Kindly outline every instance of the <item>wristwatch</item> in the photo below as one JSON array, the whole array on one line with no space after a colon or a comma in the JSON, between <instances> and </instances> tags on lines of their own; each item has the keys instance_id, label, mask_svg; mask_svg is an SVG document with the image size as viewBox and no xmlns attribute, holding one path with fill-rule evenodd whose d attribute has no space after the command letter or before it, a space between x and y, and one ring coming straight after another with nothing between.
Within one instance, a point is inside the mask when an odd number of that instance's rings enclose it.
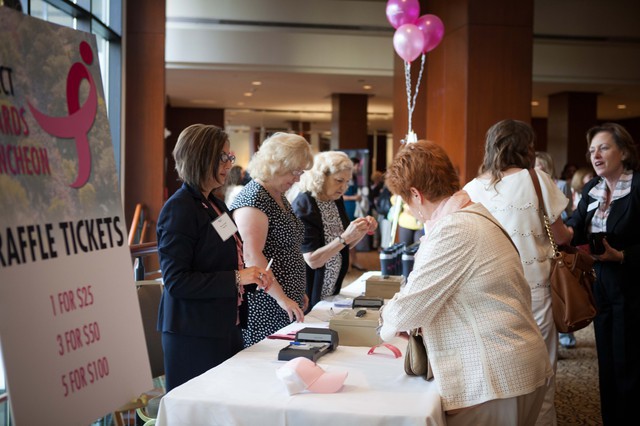
<instances>
[{"instance_id":1,"label":"wristwatch","mask_svg":"<svg viewBox=\"0 0 640 426\"><path fill-rule=\"evenodd\" d=\"M339 242L344 246L348 245L347 244L344 238L340 235L337 237Z\"/></svg>"}]
</instances>

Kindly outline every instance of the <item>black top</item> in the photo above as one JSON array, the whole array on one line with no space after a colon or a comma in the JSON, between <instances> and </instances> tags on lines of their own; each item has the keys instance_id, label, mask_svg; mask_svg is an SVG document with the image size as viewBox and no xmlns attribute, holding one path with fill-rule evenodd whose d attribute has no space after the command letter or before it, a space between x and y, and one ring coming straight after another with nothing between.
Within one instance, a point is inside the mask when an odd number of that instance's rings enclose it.
<instances>
[{"instance_id":1,"label":"black top","mask_svg":"<svg viewBox=\"0 0 640 426\"><path fill-rule=\"evenodd\" d=\"M315 198L308 192L304 192L299 194L293 202L292 207L295 213L303 221L305 230L304 241L302 245L302 253L312 252L326 245L323 225L321 213ZM322 289L324 281L325 267L313 269L307 265L306 270L306 292L310 300L309 305L309 310L322 299ZM349 266L349 249L347 245L341 250L342 258L342 263L335 289L333 295L338 294ZM344 229L346 229L350 223L346 212L343 199L341 198L335 201Z\"/></svg>"}]
</instances>

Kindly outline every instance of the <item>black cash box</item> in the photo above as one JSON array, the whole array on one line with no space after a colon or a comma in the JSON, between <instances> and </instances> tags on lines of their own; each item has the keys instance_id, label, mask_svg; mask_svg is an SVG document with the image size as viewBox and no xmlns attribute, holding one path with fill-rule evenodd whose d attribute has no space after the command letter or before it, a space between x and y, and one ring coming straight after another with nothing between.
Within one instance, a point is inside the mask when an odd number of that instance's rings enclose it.
<instances>
[{"instance_id":1,"label":"black cash box","mask_svg":"<svg viewBox=\"0 0 640 426\"><path fill-rule=\"evenodd\" d=\"M361 296L357 296L359 297L354 298L352 307L353 309L357 308L361 308L380 309L384 303L384 299L377 297Z\"/></svg>"},{"instance_id":2,"label":"black cash box","mask_svg":"<svg viewBox=\"0 0 640 426\"><path fill-rule=\"evenodd\" d=\"M304 357L315 362L322 356L327 353L334 350L338 347L338 333L333 330L325 328L317 328L307 327L297 332L295 341L289 343L289 345L279 351L278 356L278 360L287 361L297 357Z\"/></svg>"}]
</instances>

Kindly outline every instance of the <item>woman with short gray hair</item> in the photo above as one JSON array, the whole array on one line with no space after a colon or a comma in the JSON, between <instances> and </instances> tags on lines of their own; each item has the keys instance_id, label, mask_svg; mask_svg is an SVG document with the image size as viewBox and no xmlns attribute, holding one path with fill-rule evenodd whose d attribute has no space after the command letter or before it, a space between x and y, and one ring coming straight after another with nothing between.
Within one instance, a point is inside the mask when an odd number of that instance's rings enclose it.
<instances>
[{"instance_id":1,"label":"woman with short gray hair","mask_svg":"<svg viewBox=\"0 0 640 426\"><path fill-rule=\"evenodd\" d=\"M294 201L292 206L295 213L304 224L305 232L302 250L307 267L306 293L310 300L309 309L319 301L329 296L338 294L349 266L349 248L354 246L368 233L372 233L377 227L377 221L370 216L349 221L342 197L350 181L353 167L351 159L343 152L331 151L317 154L314 159L314 166L302 178L299 185L301 191Z\"/></svg>"}]
</instances>

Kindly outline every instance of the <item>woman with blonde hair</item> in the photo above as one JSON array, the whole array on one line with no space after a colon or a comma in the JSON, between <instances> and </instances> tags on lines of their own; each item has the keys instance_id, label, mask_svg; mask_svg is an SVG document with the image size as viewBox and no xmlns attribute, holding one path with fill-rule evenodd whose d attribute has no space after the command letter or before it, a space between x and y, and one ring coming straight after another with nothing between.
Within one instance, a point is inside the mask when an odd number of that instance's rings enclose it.
<instances>
[{"instance_id":1,"label":"woman with blonde hair","mask_svg":"<svg viewBox=\"0 0 640 426\"><path fill-rule=\"evenodd\" d=\"M344 205L343 197L352 175L353 163L344 152L330 151L317 154L314 158L314 164L311 170L304 174L299 184L300 192L294 201L292 207L295 213L304 223L305 233L302 251L307 267L306 293L310 300L309 309L324 298L338 294L349 266L349 248L354 246L368 233L372 233L377 227L377 221L370 216L349 221Z\"/></svg>"},{"instance_id":2,"label":"woman with blonde hair","mask_svg":"<svg viewBox=\"0 0 640 426\"><path fill-rule=\"evenodd\" d=\"M584 187L590 180L594 178L595 174L592 167L579 167L573 175L571 180L572 198L573 206L573 210L576 210L579 202L582 196L582 192Z\"/></svg>"},{"instance_id":3,"label":"woman with blonde hair","mask_svg":"<svg viewBox=\"0 0 640 426\"><path fill-rule=\"evenodd\" d=\"M269 292L258 291L248 294L249 315L247 328L243 330L245 348L254 344L295 320L302 322L309 302L305 292L305 263L301 250L304 234L304 225L295 215L285 194L312 165L313 157L309 144L302 136L279 132L266 139L251 159L247 168L253 178L236 197L230 207L244 243L244 254L247 265L255 265L265 268L269 265L276 279Z\"/></svg>"},{"instance_id":4,"label":"woman with blonde hair","mask_svg":"<svg viewBox=\"0 0 640 426\"><path fill-rule=\"evenodd\" d=\"M399 332L421 328L448 426L473 425L534 425L546 390L544 385L552 373L544 342L531 312L531 297L517 251L507 235L482 204L474 204L460 187L458 175L443 149L433 142L419 141L402 148L387 171L387 185L393 193L400 195L414 215L427 223L427 231L415 256L415 264L405 286L383 307L381 337L388 341Z\"/></svg>"},{"instance_id":5,"label":"woman with blonde hair","mask_svg":"<svg viewBox=\"0 0 640 426\"><path fill-rule=\"evenodd\" d=\"M536 151L535 168L543 171L549 175L566 197L570 200L572 199L572 195L570 183L565 180L558 179L555 169L555 164L552 157L548 152L540 151ZM573 206L572 202L569 202L566 207L561 216L564 222L568 219L573 211Z\"/></svg>"}]
</instances>

